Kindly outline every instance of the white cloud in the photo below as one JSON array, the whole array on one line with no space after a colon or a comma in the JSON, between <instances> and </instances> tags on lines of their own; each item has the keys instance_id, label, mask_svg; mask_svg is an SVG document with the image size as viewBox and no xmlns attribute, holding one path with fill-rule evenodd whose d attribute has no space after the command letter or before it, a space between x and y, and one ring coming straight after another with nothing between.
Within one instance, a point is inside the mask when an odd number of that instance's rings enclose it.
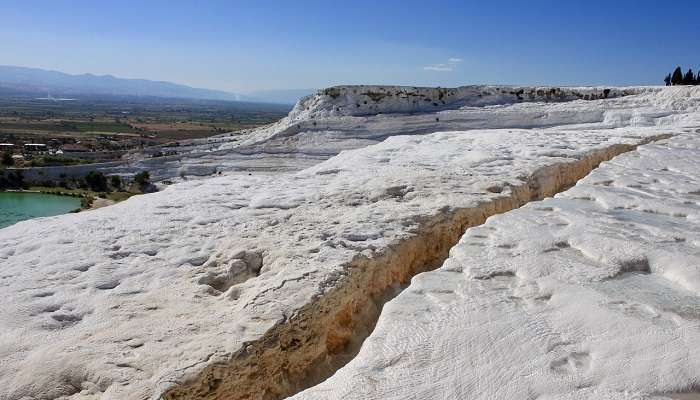
<instances>
[{"instance_id":1,"label":"white cloud","mask_svg":"<svg viewBox=\"0 0 700 400\"><path fill-rule=\"evenodd\" d=\"M448 72L453 71L457 64L461 63L463 61L461 58L453 57L448 59L447 63L441 63L433 64L423 67L424 70L429 71L433 71Z\"/></svg>"},{"instance_id":2,"label":"white cloud","mask_svg":"<svg viewBox=\"0 0 700 400\"><path fill-rule=\"evenodd\" d=\"M423 68L424 70L435 71L452 71L453 69L454 68L450 65L446 64L431 64L433 65L426 66Z\"/></svg>"}]
</instances>

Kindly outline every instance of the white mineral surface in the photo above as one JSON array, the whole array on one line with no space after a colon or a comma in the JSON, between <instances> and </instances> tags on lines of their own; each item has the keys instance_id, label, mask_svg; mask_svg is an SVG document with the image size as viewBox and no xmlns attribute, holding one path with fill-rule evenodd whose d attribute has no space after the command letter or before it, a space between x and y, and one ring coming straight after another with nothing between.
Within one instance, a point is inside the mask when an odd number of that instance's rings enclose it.
<instances>
[{"instance_id":1,"label":"white mineral surface","mask_svg":"<svg viewBox=\"0 0 700 400\"><path fill-rule=\"evenodd\" d=\"M468 230L441 269L416 276L407 290L385 306L375 330L366 341L358 357L330 379L294 398L305 399L594 399L697 398L700 375L700 243L700 136L692 134L645 146L607 162L569 190L556 196L489 219L485 224Z\"/></svg>"},{"instance_id":2,"label":"white mineral surface","mask_svg":"<svg viewBox=\"0 0 700 400\"><path fill-rule=\"evenodd\" d=\"M533 207L489 222L496 229L468 254L463 243L439 273L422 275L416 282L433 282L422 294L415 284L383 311L378 327L357 358L326 383L308 392L308 396L374 398L478 396L622 396L622 392L682 391L697 380L698 365L692 351L698 340L694 314L697 310L697 210L697 131L700 126L700 88L626 88L627 96L595 100L604 89L576 89L590 100L534 98L500 104L458 101L438 106L439 111L411 110L392 105L360 115L343 112L362 97L321 95L303 100L283 124L324 125L317 130L260 129L241 139L256 147L255 154L331 154L354 148L299 172L272 174L234 174L186 182L103 209L22 222L0 231L0 400L53 399L266 398L290 394L330 374L335 355L347 356L358 328L368 334L374 321L363 316L375 313L367 299L406 282L412 274L399 269L433 251L427 261L438 261L442 237L459 235L486 216L519 206L537 195L550 194L584 176L599 161L666 135L684 135L660 147L651 144L595 173L611 186L578 186L534 214ZM212 154L222 162L239 157L241 149L224 140ZM305 372L310 365L329 366L313 378ZM578 191L588 193L593 200L565 200ZM533 247L552 239L549 248ZM385 274L380 261L390 260ZM450 234L430 236L441 229Z\"/></svg>"},{"instance_id":3,"label":"white mineral surface","mask_svg":"<svg viewBox=\"0 0 700 400\"><path fill-rule=\"evenodd\" d=\"M179 153L175 156L142 159L119 167L109 168L104 172L132 173L146 168L157 181L182 176L206 176L227 171L291 171L303 169L348 149L360 148L380 142L389 136L422 134L445 131L491 128L523 128L578 124L607 128L632 125L637 126L654 125L657 119L670 113L679 106L677 96L659 88L567 88L472 86L452 89L370 86L342 86L321 90L318 94L302 98L287 118L267 127L239 134L227 134L180 143L175 147L165 147L157 150ZM607 89L608 99L592 101L582 99L604 98Z\"/></svg>"}]
</instances>

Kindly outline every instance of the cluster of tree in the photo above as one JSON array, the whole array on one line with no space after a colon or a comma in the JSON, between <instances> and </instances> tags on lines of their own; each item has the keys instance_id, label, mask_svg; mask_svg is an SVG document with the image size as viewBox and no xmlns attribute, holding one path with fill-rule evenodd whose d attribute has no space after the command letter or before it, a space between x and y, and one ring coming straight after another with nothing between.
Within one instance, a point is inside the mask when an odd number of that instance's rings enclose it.
<instances>
[{"instance_id":1,"label":"cluster of tree","mask_svg":"<svg viewBox=\"0 0 700 400\"><path fill-rule=\"evenodd\" d=\"M79 188L101 193L124 190L124 188L128 183L123 180L120 176L116 175L106 176L100 171L90 171L83 177L79 177L67 178L64 173L60 175L60 181L48 180L40 182L41 186L50 187L54 187L58 186L68 189ZM0 170L0 190L11 189L27 189L30 185L25 180L21 170L3 170ZM141 171L133 176L133 181L141 191L147 189L150 184L150 174L146 171ZM39 184L34 181L34 185Z\"/></svg>"},{"instance_id":2,"label":"cluster of tree","mask_svg":"<svg viewBox=\"0 0 700 400\"><path fill-rule=\"evenodd\" d=\"M91 190L97 192L105 192L110 190L110 189L120 191L124 183L118 175L113 175L108 178L105 175L98 171L89 171L84 178L85 186ZM142 171L134 175L133 180L141 189L150 184L150 174L146 171Z\"/></svg>"},{"instance_id":3,"label":"cluster of tree","mask_svg":"<svg viewBox=\"0 0 700 400\"><path fill-rule=\"evenodd\" d=\"M666 76L664 80L666 86L685 85L700 85L700 71L696 77L693 72L690 68L684 75L680 66L675 69L673 73Z\"/></svg>"},{"instance_id":4,"label":"cluster of tree","mask_svg":"<svg viewBox=\"0 0 700 400\"><path fill-rule=\"evenodd\" d=\"M17 170L13 171L0 171L0 190L9 189L26 189L28 186L25 181L21 171Z\"/></svg>"},{"instance_id":5,"label":"cluster of tree","mask_svg":"<svg viewBox=\"0 0 700 400\"><path fill-rule=\"evenodd\" d=\"M104 192L108 190L107 178L99 171L90 171L85 176L85 182L89 188L93 191L98 192Z\"/></svg>"}]
</instances>

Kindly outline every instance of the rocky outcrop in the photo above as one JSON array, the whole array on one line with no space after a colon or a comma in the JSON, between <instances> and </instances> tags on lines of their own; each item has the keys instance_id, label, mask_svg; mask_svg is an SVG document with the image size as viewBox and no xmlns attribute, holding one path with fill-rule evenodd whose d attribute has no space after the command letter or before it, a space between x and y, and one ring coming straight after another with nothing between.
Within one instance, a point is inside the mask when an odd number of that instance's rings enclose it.
<instances>
[{"instance_id":1,"label":"rocky outcrop","mask_svg":"<svg viewBox=\"0 0 700 400\"><path fill-rule=\"evenodd\" d=\"M540 102L607 99L659 90L650 88L581 87L531 87L509 86L467 86L452 88L358 85L354 86L338 86L319 90L316 94L300 99L290 114L290 119L326 118L333 116L356 116L399 113L413 113L432 112L469 106L479 106L516 103L525 101Z\"/></svg>"}]
</instances>

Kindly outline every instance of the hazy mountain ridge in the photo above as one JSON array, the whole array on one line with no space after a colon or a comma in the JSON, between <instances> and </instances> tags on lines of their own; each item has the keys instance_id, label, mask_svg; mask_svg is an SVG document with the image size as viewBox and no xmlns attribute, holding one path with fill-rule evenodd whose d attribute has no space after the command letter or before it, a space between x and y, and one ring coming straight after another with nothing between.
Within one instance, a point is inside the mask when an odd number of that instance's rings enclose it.
<instances>
[{"instance_id":1,"label":"hazy mountain ridge","mask_svg":"<svg viewBox=\"0 0 700 400\"><path fill-rule=\"evenodd\" d=\"M99 75L89 74L73 75L60 72L33 68L10 66L0 66L0 87L22 92L58 95L101 94L110 95L126 95L189 98L220 100L240 100L240 95L216 90L196 88L164 81L155 81L143 79L127 79L119 78L109 75Z\"/></svg>"},{"instance_id":2,"label":"hazy mountain ridge","mask_svg":"<svg viewBox=\"0 0 700 400\"><path fill-rule=\"evenodd\" d=\"M110 75L97 75L88 73L76 75L55 71L33 68L14 66L0 66L0 93L15 94L34 94L59 96L96 95L125 96L143 96L235 101L260 102L287 104L294 104L299 97L312 93L313 89L291 90L271 90L254 92L246 95L217 90L197 88L165 81L158 81L143 79L132 79L120 78Z\"/></svg>"}]
</instances>

